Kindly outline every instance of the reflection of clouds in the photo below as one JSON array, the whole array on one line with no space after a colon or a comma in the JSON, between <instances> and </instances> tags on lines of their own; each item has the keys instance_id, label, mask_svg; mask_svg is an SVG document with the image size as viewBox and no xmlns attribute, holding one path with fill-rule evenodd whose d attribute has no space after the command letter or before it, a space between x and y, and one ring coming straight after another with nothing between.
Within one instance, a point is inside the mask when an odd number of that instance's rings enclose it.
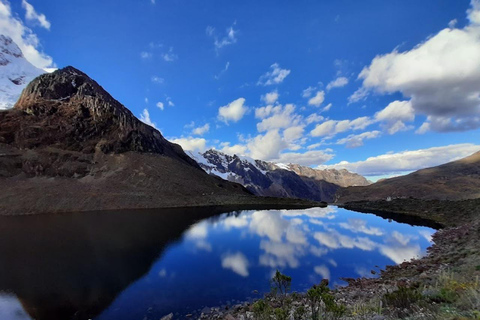
<instances>
[{"instance_id":1,"label":"reflection of clouds","mask_svg":"<svg viewBox=\"0 0 480 320\"><path fill-rule=\"evenodd\" d=\"M18 298L12 295L0 293L0 319L17 320L23 320L32 319L25 311L18 299Z\"/></svg>"},{"instance_id":2,"label":"reflection of clouds","mask_svg":"<svg viewBox=\"0 0 480 320\"><path fill-rule=\"evenodd\" d=\"M232 228L242 228L247 226L248 224L248 216L246 215L241 215L237 217L235 216L230 216L224 219L222 222L224 225L226 230L230 230Z\"/></svg>"},{"instance_id":3,"label":"reflection of clouds","mask_svg":"<svg viewBox=\"0 0 480 320\"><path fill-rule=\"evenodd\" d=\"M413 240L417 240L418 237L410 235L405 235L401 234L397 231L393 231L390 237L386 239L385 244L380 246L380 253L391 259L393 261L398 264L412 259L416 257L419 257L421 253L421 249L418 243L409 243Z\"/></svg>"},{"instance_id":4,"label":"reflection of clouds","mask_svg":"<svg viewBox=\"0 0 480 320\"><path fill-rule=\"evenodd\" d=\"M313 237L321 244L331 249L350 248L348 249L356 248L367 251L373 250L376 246L375 242L372 241L368 238L364 237L360 237L352 238L348 236L340 234L336 230L330 229L329 233L323 232L316 232Z\"/></svg>"},{"instance_id":5,"label":"reflection of clouds","mask_svg":"<svg viewBox=\"0 0 480 320\"><path fill-rule=\"evenodd\" d=\"M266 236L272 240L280 242L285 231L289 224L287 220L283 219L278 212L257 211L252 214L252 218L249 226L250 230L260 236Z\"/></svg>"},{"instance_id":6,"label":"reflection of clouds","mask_svg":"<svg viewBox=\"0 0 480 320\"><path fill-rule=\"evenodd\" d=\"M248 267L249 265L247 258L240 252L238 252L234 254L228 254L222 257L222 267L226 269L229 269L241 276L246 277L249 275Z\"/></svg>"},{"instance_id":7,"label":"reflection of clouds","mask_svg":"<svg viewBox=\"0 0 480 320\"><path fill-rule=\"evenodd\" d=\"M313 218L308 221L312 224L323 226L324 224L324 222L316 219L314 219Z\"/></svg>"},{"instance_id":8,"label":"reflection of clouds","mask_svg":"<svg viewBox=\"0 0 480 320\"><path fill-rule=\"evenodd\" d=\"M337 267L338 266L337 262L333 259L329 259L328 261L333 267Z\"/></svg>"},{"instance_id":9,"label":"reflection of clouds","mask_svg":"<svg viewBox=\"0 0 480 320\"><path fill-rule=\"evenodd\" d=\"M162 268L158 273L159 277L163 277L162 278L166 277L167 273L166 269L164 268Z\"/></svg>"},{"instance_id":10,"label":"reflection of clouds","mask_svg":"<svg viewBox=\"0 0 480 320\"><path fill-rule=\"evenodd\" d=\"M299 244L307 244L307 239L303 231L300 230L292 225L290 225L287 230L286 233L286 237L287 241L292 243Z\"/></svg>"},{"instance_id":11,"label":"reflection of clouds","mask_svg":"<svg viewBox=\"0 0 480 320\"><path fill-rule=\"evenodd\" d=\"M339 223L339 226L343 228L351 231L355 233L364 233L368 235L372 235L379 236L383 235L384 233L381 229L374 227L367 227L367 223L365 220L357 218L356 219L350 218L352 219L348 219L348 222Z\"/></svg>"},{"instance_id":12,"label":"reflection of clouds","mask_svg":"<svg viewBox=\"0 0 480 320\"><path fill-rule=\"evenodd\" d=\"M197 239L203 239L207 237L208 233L208 224L205 222L202 222L195 224L186 232L187 237Z\"/></svg>"},{"instance_id":13,"label":"reflection of clouds","mask_svg":"<svg viewBox=\"0 0 480 320\"><path fill-rule=\"evenodd\" d=\"M338 209L336 207L328 206L328 207L321 208L323 207L312 208L304 210L283 210L281 211L283 216L293 217L298 216L306 216L312 218L317 218L334 219L335 217L334 213L336 213Z\"/></svg>"},{"instance_id":14,"label":"reflection of clouds","mask_svg":"<svg viewBox=\"0 0 480 320\"><path fill-rule=\"evenodd\" d=\"M212 247L210 243L203 239L200 239L195 242L195 244L196 248L207 251L207 252L211 252L212 251Z\"/></svg>"},{"instance_id":15,"label":"reflection of clouds","mask_svg":"<svg viewBox=\"0 0 480 320\"><path fill-rule=\"evenodd\" d=\"M264 266L268 266L273 268L280 267L284 267L288 265L291 268L297 268L299 265L299 258L305 255L305 250L302 245L296 245L291 243L277 242L268 241L262 240L260 244L260 248L265 251L265 254L262 254L259 259L260 264Z\"/></svg>"},{"instance_id":16,"label":"reflection of clouds","mask_svg":"<svg viewBox=\"0 0 480 320\"><path fill-rule=\"evenodd\" d=\"M424 237L427 241L431 243L433 242L432 237L434 233L434 231L425 230L424 228L424 230L420 230L419 233L422 237Z\"/></svg>"},{"instance_id":17,"label":"reflection of clouds","mask_svg":"<svg viewBox=\"0 0 480 320\"><path fill-rule=\"evenodd\" d=\"M322 276L323 279L328 279L329 281L331 277L330 275L330 271L327 266L323 265L322 265L314 267L315 274L316 273Z\"/></svg>"}]
</instances>

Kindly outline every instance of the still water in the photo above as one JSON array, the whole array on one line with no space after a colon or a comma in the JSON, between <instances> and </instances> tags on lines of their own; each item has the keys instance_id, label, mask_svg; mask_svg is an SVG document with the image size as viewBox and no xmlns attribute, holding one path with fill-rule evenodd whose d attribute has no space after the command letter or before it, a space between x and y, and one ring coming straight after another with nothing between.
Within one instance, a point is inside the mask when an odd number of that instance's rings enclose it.
<instances>
[{"instance_id":1,"label":"still water","mask_svg":"<svg viewBox=\"0 0 480 320\"><path fill-rule=\"evenodd\" d=\"M332 287L344 285L341 277L372 277L380 269L423 255L430 244L434 229L389 221L371 214L364 214L330 206L326 208L294 210L240 211L220 214L217 209L187 209L81 213L77 214L0 218L0 319L94 319L98 320L157 319L171 312L180 317L189 313L197 315L206 307L224 306L260 297L269 290L269 279L277 269L292 277L292 291L304 291L324 278L329 279Z\"/></svg>"}]
</instances>

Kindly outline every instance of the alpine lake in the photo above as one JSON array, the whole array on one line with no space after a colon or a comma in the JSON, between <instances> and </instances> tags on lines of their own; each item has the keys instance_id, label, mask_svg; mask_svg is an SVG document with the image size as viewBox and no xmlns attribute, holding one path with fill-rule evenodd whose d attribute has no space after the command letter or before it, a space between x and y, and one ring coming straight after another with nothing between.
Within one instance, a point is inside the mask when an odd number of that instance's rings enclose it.
<instances>
[{"instance_id":1,"label":"alpine lake","mask_svg":"<svg viewBox=\"0 0 480 320\"><path fill-rule=\"evenodd\" d=\"M183 318L188 314L194 318L214 307L224 308L235 304L260 298L270 290L270 280L277 269L292 278L291 291L303 292L326 277L331 288L347 284L341 278L375 277L382 268L424 255L435 230L431 228L400 223L371 214L360 213L332 206L322 208L287 210L238 211L223 213L218 209L206 208L118 211L7 217L0 217L0 319L76 319L117 320L130 319L157 320L172 312L175 318Z\"/></svg>"}]
</instances>

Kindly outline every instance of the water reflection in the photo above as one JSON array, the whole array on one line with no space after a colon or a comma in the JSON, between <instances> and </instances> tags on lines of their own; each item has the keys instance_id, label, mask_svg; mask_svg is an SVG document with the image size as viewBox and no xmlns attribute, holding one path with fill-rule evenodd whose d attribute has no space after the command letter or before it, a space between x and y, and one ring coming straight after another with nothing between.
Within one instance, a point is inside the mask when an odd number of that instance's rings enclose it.
<instances>
[{"instance_id":1,"label":"water reflection","mask_svg":"<svg viewBox=\"0 0 480 320\"><path fill-rule=\"evenodd\" d=\"M94 318L98 320L123 319L157 319L171 312L178 314L197 313L203 308L230 304L258 297L269 290L269 279L277 268L293 277L292 290L303 291L324 278L330 279L333 285L341 285L340 277L374 276L370 270L423 255L435 230L391 222L373 215L367 215L333 207L302 210L274 210L233 212L202 220L217 213L214 209L173 210L160 212L99 213L1 219L0 224L0 291L14 293L0 295L0 315L18 314L17 319L83 319Z\"/></svg>"}]
</instances>

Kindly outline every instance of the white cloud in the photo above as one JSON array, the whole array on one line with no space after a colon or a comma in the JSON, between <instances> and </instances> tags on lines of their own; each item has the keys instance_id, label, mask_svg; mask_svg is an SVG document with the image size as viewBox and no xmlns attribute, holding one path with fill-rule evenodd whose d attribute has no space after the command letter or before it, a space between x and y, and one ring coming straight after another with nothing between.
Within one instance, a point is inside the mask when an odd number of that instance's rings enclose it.
<instances>
[{"instance_id":1,"label":"white cloud","mask_svg":"<svg viewBox=\"0 0 480 320\"><path fill-rule=\"evenodd\" d=\"M472 8L468 12L470 24L462 29L456 29L451 26L440 31L408 51L400 52L396 49L387 54L376 56L369 66L365 67L359 75L363 82L361 90L374 90L381 94L399 92L409 99L416 114L428 115L427 123L430 130L442 132L473 130L480 127L480 58L480 13L480 2L476 0L471 1Z\"/></svg>"},{"instance_id":2,"label":"white cloud","mask_svg":"<svg viewBox=\"0 0 480 320\"><path fill-rule=\"evenodd\" d=\"M283 135L284 135L284 139L289 143L299 139L303 136L304 129L303 126L293 126L284 130Z\"/></svg>"},{"instance_id":3,"label":"white cloud","mask_svg":"<svg viewBox=\"0 0 480 320\"><path fill-rule=\"evenodd\" d=\"M331 137L339 133L344 132L350 130L362 130L374 122L368 117L360 117L353 120L328 120L320 124L316 125L316 127L311 131L311 135L315 137L324 136Z\"/></svg>"},{"instance_id":4,"label":"white cloud","mask_svg":"<svg viewBox=\"0 0 480 320\"><path fill-rule=\"evenodd\" d=\"M308 100L308 104L311 105L318 107L323 103L325 96L325 94L323 90L321 91L317 91L316 95Z\"/></svg>"},{"instance_id":5,"label":"white cloud","mask_svg":"<svg viewBox=\"0 0 480 320\"><path fill-rule=\"evenodd\" d=\"M244 105L245 101L245 98L240 98L233 101L227 105L219 108L218 113L218 119L228 124L228 121L238 122L241 118L242 119L245 114L248 110L248 108Z\"/></svg>"},{"instance_id":6,"label":"white cloud","mask_svg":"<svg viewBox=\"0 0 480 320\"><path fill-rule=\"evenodd\" d=\"M321 164L326 162L332 159L334 155L324 150L312 150L302 153L296 153L292 152L282 153L275 159L273 159L274 162L285 163L292 163L299 164L304 166L308 166Z\"/></svg>"},{"instance_id":7,"label":"white cloud","mask_svg":"<svg viewBox=\"0 0 480 320\"><path fill-rule=\"evenodd\" d=\"M152 58L153 54L149 52L143 51L140 53L140 57L143 59L148 59Z\"/></svg>"},{"instance_id":8,"label":"white cloud","mask_svg":"<svg viewBox=\"0 0 480 320\"><path fill-rule=\"evenodd\" d=\"M51 57L41 51L40 41L35 33L29 28L25 26L21 20L13 16L10 5L7 1L0 1L0 34L8 35L19 47L21 49L24 56L27 60L37 67L43 69L48 72L56 67Z\"/></svg>"},{"instance_id":9,"label":"white cloud","mask_svg":"<svg viewBox=\"0 0 480 320\"><path fill-rule=\"evenodd\" d=\"M458 144L424 149L394 153L390 153L368 158L363 161L354 162L350 163L345 161L332 165L317 167L320 169L334 168L335 169L346 169L350 171L358 173L365 176L373 176L390 174L398 172L412 171L435 166L462 158L474 153L480 150L480 145L470 144Z\"/></svg>"},{"instance_id":10,"label":"white cloud","mask_svg":"<svg viewBox=\"0 0 480 320\"><path fill-rule=\"evenodd\" d=\"M151 77L151 81L156 84L162 84L164 83L164 79L155 75Z\"/></svg>"},{"instance_id":11,"label":"white cloud","mask_svg":"<svg viewBox=\"0 0 480 320\"><path fill-rule=\"evenodd\" d=\"M149 125L154 128L157 129L156 125L152 120L151 122L150 115L148 109L145 108L139 118L139 120L148 125Z\"/></svg>"},{"instance_id":12,"label":"white cloud","mask_svg":"<svg viewBox=\"0 0 480 320\"><path fill-rule=\"evenodd\" d=\"M317 89L314 87L309 86L308 88L303 90L302 95L303 98L306 98L311 97L312 93Z\"/></svg>"},{"instance_id":13,"label":"white cloud","mask_svg":"<svg viewBox=\"0 0 480 320\"><path fill-rule=\"evenodd\" d=\"M325 112L329 111L332 106L332 103L330 103L322 109L321 112Z\"/></svg>"},{"instance_id":14,"label":"white cloud","mask_svg":"<svg viewBox=\"0 0 480 320\"><path fill-rule=\"evenodd\" d=\"M242 252L238 252L234 254L228 254L223 257L222 258L221 264L223 268L232 270L234 272L243 277L247 277L249 274L248 268L249 264L247 259L244 254L240 253Z\"/></svg>"},{"instance_id":15,"label":"white cloud","mask_svg":"<svg viewBox=\"0 0 480 320\"><path fill-rule=\"evenodd\" d=\"M221 152L232 155L245 155L247 151L247 147L244 145L236 144L231 146L230 143L223 143L222 145L222 149L220 149Z\"/></svg>"},{"instance_id":16,"label":"white cloud","mask_svg":"<svg viewBox=\"0 0 480 320\"><path fill-rule=\"evenodd\" d=\"M215 75L214 78L218 80L222 75L228 71L230 64L230 62L227 62L224 68L224 69L221 70L218 75Z\"/></svg>"},{"instance_id":17,"label":"white cloud","mask_svg":"<svg viewBox=\"0 0 480 320\"><path fill-rule=\"evenodd\" d=\"M157 102L156 106L157 106L159 109L164 110L164 104L161 102Z\"/></svg>"},{"instance_id":18,"label":"white cloud","mask_svg":"<svg viewBox=\"0 0 480 320\"><path fill-rule=\"evenodd\" d=\"M203 152L207 150L206 141L204 138L202 138L187 137L187 138L181 137L183 138L178 138L170 139L171 142L178 144L185 150L188 150L194 152Z\"/></svg>"},{"instance_id":19,"label":"white cloud","mask_svg":"<svg viewBox=\"0 0 480 320\"><path fill-rule=\"evenodd\" d=\"M352 134L347 136L347 137L337 140L336 144L345 144L347 148L356 148L364 145L363 141L365 140L377 138L381 135L380 131L375 130L375 131L364 132L360 134Z\"/></svg>"},{"instance_id":20,"label":"white cloud","mask_svg":"<svg viewBox=\"0 0 480 320\"><path fill-rule=\"evenodd\" d=\"M257 130L260 132L276 129L284 128L288 128L293 126L297 126L301 120L301 117L295 113L295 106L292 104L288 104L283 107L281 106L277 106L272 108L268 111L256 111L256 115L262 116L266 114L271 114L271 116L267 118L264 118L261 122L257 124ZM268 105L266 108L268 109Z\"/></svg>"},{"instance_id":21,"label":"white cloud","mask_svg":"<svg viewBox=\"0 0 480 320\"><path fill-rule=\"evenodd\" d=\"M315 266L314 269L315 273L316 273L322 276L323 279L327 279L330 280L331 274L330 276L330 271L327 266L323 265L319 265L321 266Z\"/></svg>"},{"instance_id":22,"label":"white cloud","mask_svg":"<svg viewBox=\"0 0 480 320\"><path fill-rule=\"evenodd\" d=\"M275 63L270 66L271 70L271 71L267 72L260 77L257 83L257 85L262 85L266 86L270 85L279 84L283 82L285 78L289 75L291 71L287 69L281 69L278 63Z\"/></svg>"},{"instance_id":23,"label":"white cloud","mask_svg":"<svg viewBox=\"0 0 480 320\"><path fill-rule=\"evenodd\" d=\"M203 126L195 128L192 130L192 134L197 135L203 135L209 131L210 127L210 125L208 123Z\"/></svg>"},{"instance_id":24,"label":"white cloud","mask_svg":"<svg viewBox=\"0 0 480 320\"><path fill-rule=\"evenodd\" d=\"M206 30L206 34L214 39L214 45L217 52L218 54L218 50L226 46L228 46L236 43L237 42L237 38L236 36L238 31L233 28L233 27L236 23L235 21L234 23L231 27L227 28L225 34L221 37L218 36L214 27L210 26L207 26Z\"/></svg>"},{"instance_id":25,"label":"white cloud","mask_svg":"<svg viewBox=\"0 0 480 320\"><path fill-rule=\"evenodd\" d=\"M279 96L278 92L277 91L273 91L271 92L266 94L261 97L262 100L266 103L270 105L275 103L278 100Z\"/></svg>"},{"instance_id":26,"label":"white cloud","mask_svg":"<svg viewBox=\"0 0 480 320\"><path fill-rule=\"evenodd\" d=\"M254 138L249 141L247 145L249 152L250 156L255 159L259 159L267 161L279 158L280 151L288 147L288 143L282 138L277 129L266 132L264 135L258 135Z\"/></svg>"},{"instance_id":27,"label":"white cloud","mask_svg":"<svg viewBox=\"0 0 480 320\"><path fill-rule=\"evenodd\" d=\"M168 51L169 52L164 53L161 55L163 60L167 62L172 62L178 59L178 55L174 53L173 48L174 47L170 47Z\"/></svg>"},{"instance_id":28,"label":"white cloud","mask_svg":"<svg viewBox=\"0 0 480 320\"><path fill-rule=\"evenodd\" d=\"M22 0L22 7L26 10L26 14L25 16L26 20L31 21L37 23L42 27L48 30L50 30L51 24L47 19L45 15L37 13L33 6L25 0Z\"/></svg>"},{"instance_id":29,"label":"white cloud","mask_svg":"<svg viewBox=\"0 0 480 320\"><path fill-rule=\"evenodd\" d=\"M326 88L327 91L331 90L332 88L336 88L343 87L348 84L349 81L348 78L344 77L339 77L329 83L328 84Z\"/></svg>"},{"instance_id":30,"label":"white cloud","mask_svg":"<svg viewBox=\"0 0 480 320\"><path fill-rule=\"evenodd\" d=\"M324 120L324 117L315 113L311 114L306 118L306 123L309 124L316 122L319 122Z\"/></svg>"}]
</instances>

